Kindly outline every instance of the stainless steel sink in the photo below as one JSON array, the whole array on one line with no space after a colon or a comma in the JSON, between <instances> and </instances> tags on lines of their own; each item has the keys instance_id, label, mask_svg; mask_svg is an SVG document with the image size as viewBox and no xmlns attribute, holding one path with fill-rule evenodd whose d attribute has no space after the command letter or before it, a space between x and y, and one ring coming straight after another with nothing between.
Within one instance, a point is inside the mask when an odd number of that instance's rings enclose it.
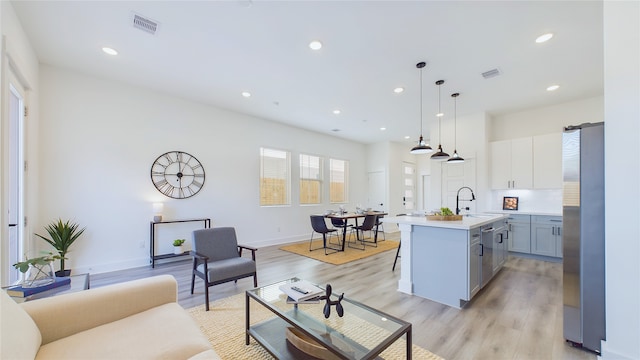
<instances>
[{"instance_id":1,"label":"stainless steel sink","mask_svg":"<svg viewBox=\"0 0 640 360\"><path fill-rule=\"evenodd\" d=\"M467 217L478 218L488 218L496 216L497 215L489 214L466 214L463 216Z\"/></svg>"}]
</instances>

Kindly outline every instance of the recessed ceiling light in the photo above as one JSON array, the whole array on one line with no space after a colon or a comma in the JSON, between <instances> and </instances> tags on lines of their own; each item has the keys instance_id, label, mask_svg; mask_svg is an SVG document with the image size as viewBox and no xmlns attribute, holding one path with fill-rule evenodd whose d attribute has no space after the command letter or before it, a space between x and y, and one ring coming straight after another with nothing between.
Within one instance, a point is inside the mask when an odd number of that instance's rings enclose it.
<instances>
[{"instance_id":1,"label":"recessed ceiling light","mask_svg":"<svg viewBox=\"0 0 640 360\"><path fill-rule=\"evenodd\" d=\"M548 87L545 89L548 91L554 91L558 89L559 87L559 85L552 85Z\"/></svg>"},{"instance_id":2,"label":"recessed ceiling light","mask_svg":"<svg viewBox=\"0 0 640 360\"><path fill-rule=\"evenodd\" d=\"M440 112L441 113L436 113L436 117L440 117L444 116L444 113Z\"/></svg>"},{"instance_id":3,"label":"recessed ceiling light","mask_svg":"<svg viewBox=\"0 0 640 360\"><path fill-rule=\"evenodd\" d=\"M410 136L406 136L403 138L407 139L410 139Z\"/></svg>"},{"instance_id":4,"label":"recessed ceiling light","mask_svg":"<svg viewBox=\"0 0 640 360\"><path fill-rule=\"evenodd\" d=\"M401 93L405 90L404 89L403 87L398 87L393 90L395 94L396 93Z\"/></svg>"},{"instance_id":5,"label":"recessed ceiling light","mask_svg":"<svg viewBox=\"0 0 640 360\"><path fill-rule=\"evenodd\" d=\"M109 55L113 55L114 56L118 54L118 53L115 49L108 47L103 47L102 50L105 53Z\"/></svg>"},{"instance_id":6,"label":"recessed ceiling light","mask_svg":"<svg viewBox=\"0 0 640 360\"><path fill-rule=\"evenodd\" d=\"M333 110L333 114L336 114L337 115L341 113L341 111L337 109L335 110Z\"/></svg>"},{"instance_id":7,"label":"recessed ceiling light","mask_svg":"<svg viewBox=\"0 0 640 360\"><path fill-rule=\"evenodd\" d=\"M246 91L244 91L243 93L242 91L242 96L246 98L251 97L251 93L250 93Z\"/></svg>"},{"instance_id":8,"label":"recessed ceiling light","mask_svg":"<svg viewBox=\"0 0 640 360\"><path fill-rule=\"evenodd\" d=\"M536 43L543 43L551 39L554 35L553 33L548 33L541 35L536 38Z\"/></svg>"},{"instance_id":9,"label":"recessed ceiling light","mask_svg":"<svg viewBox=\"0 0 640 360\"><path fill-rule=\"evenodd\" d=\"M315 40L309 43L309 47L313 50L318 50L322 48L322 43L319 41Z\"/></svg>"},{"instance_id":10,"label":"recessed ceiling light","mask_svg":"<svg viewBox=\"0 0 640 360\"><path fill-rule=\"evenodd\" d=\"M386 129L386 127L380 127L381 132L382 131L385 131Z\"/></svg>"}]
</instances>

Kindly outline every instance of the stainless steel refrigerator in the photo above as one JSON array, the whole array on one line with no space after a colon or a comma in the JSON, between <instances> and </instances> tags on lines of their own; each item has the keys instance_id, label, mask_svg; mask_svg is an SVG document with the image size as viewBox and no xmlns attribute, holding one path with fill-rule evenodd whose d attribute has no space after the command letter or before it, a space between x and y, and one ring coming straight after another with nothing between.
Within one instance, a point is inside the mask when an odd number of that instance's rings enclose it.
<instances>
[{"instance_id":1,"label":"stainless steel refrigerator","mask_svg":"<svg viewBox=\"0 0 640 360\"><path fill-rule=\"evenodd\" d=\"M576 346L600 353L601 349L601 340L605 340L605 251L604 166L604 123L595 123L566 127L563 134L563 295L563 328L564 338Z\"/></svg>"}]
</instances>

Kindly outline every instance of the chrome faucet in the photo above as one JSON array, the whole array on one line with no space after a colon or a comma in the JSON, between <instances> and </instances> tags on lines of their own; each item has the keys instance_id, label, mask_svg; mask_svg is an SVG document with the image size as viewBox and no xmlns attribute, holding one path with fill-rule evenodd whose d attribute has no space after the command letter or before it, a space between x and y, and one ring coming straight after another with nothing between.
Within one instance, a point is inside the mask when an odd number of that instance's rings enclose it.
<instances>
[{"instance_id":1,"label":"chrome faucet","mask_svg":"<svg viewBox=\"0 0 640 360\"><path fill-rule=\"evenodd\" d=\"M460 213L459 202L462 201L472 201L476 200L475 197L473 190L469 187L463 186L465 187L461 187L457 192L456 199L456 215L459 215ZM461 190L465 189L465 188L469 190L471 193L471 199L464 199L460 200L459 198L459 194ZM469 210L469 206L464 209Z\"/></svg>"}]
</instances>

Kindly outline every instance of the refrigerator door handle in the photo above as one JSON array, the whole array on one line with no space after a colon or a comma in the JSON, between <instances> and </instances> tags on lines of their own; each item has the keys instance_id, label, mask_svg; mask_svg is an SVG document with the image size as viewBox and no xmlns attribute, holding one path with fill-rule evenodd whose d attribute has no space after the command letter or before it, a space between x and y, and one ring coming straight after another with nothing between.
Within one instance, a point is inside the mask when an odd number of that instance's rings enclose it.
<instances>
[{"instance_id":1,"label":"refrigerator door handle","mask_svg":"<svg viewBox=\"0 0 640 360\"><path fill-rule=\"evenodd\" d=\"M480 244L480 252L479 256L483 256L484 250L483 252L484 247L483 244Z\"/></svg>"},{"instance_id":2,"label":"refrigerator door handle","mask_svg":"<svg viewBox=\"0 0 640 360\"><path fill-rule=\"evenodd\" d=\"M556 227L552 227L552 235L556 235L555 232Z\"/></svg>"}]
</instances>

